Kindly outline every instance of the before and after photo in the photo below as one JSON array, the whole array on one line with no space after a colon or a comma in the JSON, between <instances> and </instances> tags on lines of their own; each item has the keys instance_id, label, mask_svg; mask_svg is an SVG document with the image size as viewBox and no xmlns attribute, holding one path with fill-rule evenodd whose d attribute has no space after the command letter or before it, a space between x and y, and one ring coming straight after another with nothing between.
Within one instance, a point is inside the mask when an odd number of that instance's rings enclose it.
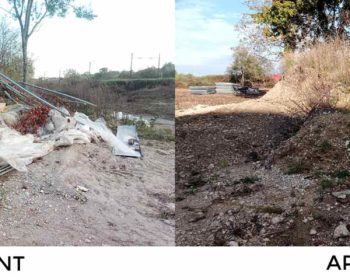
<instances>
[{"instance_id":1,"label":"before and after photo","mask_svg":"<svg viewBox=\"0 0 350 280\"><path fill-rule=\"evenodd\" d=\"M75 1L7 0L0 4L0 246L310 246L348 246L350 242L350 53L350 4L346 1L267 1L263 0L219 1L208 0L118 1L97 0Z\"/></svg>"}]
</instances>

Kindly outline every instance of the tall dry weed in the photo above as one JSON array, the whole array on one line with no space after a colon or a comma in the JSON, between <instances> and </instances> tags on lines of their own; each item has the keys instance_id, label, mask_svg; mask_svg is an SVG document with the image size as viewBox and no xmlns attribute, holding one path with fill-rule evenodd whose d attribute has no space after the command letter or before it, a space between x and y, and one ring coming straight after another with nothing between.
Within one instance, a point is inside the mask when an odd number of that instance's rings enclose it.
<instances>
[{"instance_id":1,"label":"tall dry weed","mask_svg":"<svg viewBox=\"0 0 350 280\"><path fill-rule=\"evenodd\" d=\"M300 111L306 114L315 109L328 108L332 108L337 107L340 103L343 107L349 106L350 86L350 42L338 39L322 43L317 43L308 49L301 52L289 53L285 55L284 60L285 74L284 83L294 91L290 98L292 104Z\"/></svg>"}]
</instances>

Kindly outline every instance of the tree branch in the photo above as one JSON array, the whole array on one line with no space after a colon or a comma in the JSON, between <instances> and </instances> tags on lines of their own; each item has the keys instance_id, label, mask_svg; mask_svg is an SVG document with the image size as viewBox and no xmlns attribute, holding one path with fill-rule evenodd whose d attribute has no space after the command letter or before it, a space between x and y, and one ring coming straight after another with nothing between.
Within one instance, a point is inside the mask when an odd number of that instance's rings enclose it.
<instances>
[{"instance_id":1,"label":"tree branch","mask_svg":"<svg viewBox=\"0 0 350 280\"><path fill-rule=\"evenodd\" d=\"M25 0L22 0L21 10L20 17L22 17L24 9L25 4Z\"/></svg>"},{"instance_id":2,"label":"tree branch","mask_svg":"<svg viewBox=\"0 0 350 280\"><path fill-rule=\"evenodd\" d=\"M28 37L30 37L38 26L47 15L48 12L47 7L45 11L43 14L33 26L31 30L28 34Z\"/></svg>"},{"instance_id":3,"label":"tree branch","mask_svg":"<svg viewBox=\"0 0 350 280\"><path fill-rule=\"evenodd\" d=\"M21 16L18 10L16 3L18 1L14 0L12 6L13 4L13 7L15 11L16 17L21 18Z\"/></svg>"},{"instance_id":4,"label":"tree branch","mask_svg":"<svg viewBox=\"0 0 350 280\"><path fill-rule=\"evenodd\" d=\"M6 8L0 7L0 11L1 10L11 15L12 16L13 15L11 11L4 9Z\"/></svg>"}]
</instances>

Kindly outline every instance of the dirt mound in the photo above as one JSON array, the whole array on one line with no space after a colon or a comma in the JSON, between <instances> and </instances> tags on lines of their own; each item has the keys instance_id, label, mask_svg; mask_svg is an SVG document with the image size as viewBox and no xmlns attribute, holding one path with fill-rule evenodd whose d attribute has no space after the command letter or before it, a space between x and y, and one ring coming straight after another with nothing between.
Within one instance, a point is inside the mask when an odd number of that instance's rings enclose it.
<instances>
[{"instance_id":1,"label":"dirt mound","mask_svg":"<svg viewBox=\"0 0 350 280\"><path fill-rule=\"evenodd\" d=\"M45 157L28 166L28 173L22 173L14 171L0 178L0 225L1 245L60 245L93 245L97 246L106 245L174 245L174 180L173 176L174 168L174 147L172 143L153 141L143 141L143 147L144 159L115 157L111 155L111 150L104 143L96 144L76 145L54 151Z\"/></svg>"},{"instance_id":2,"label":"dirt mound","mask_svg":"<svg viewBox=\"0 0 350 280\"><path fill-rule=\"evenodd\" d=\"M349 168L350 160L349 149L347 140L350 140L350 115L337 112L333 113L329 112L323 112L309 118L304 124L297 134L289 139L273 153L273 162L280 166L289 174L296 173L311 173L313 174L337 172Z\"/></svg>"}]
</instances>

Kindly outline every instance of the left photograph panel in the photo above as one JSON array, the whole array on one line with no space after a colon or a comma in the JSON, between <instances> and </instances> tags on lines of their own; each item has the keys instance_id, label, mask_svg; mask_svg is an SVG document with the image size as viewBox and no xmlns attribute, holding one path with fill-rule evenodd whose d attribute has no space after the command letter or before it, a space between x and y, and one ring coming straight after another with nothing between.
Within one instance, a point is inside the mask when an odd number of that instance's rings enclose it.
<instances>
[{"instance_id":1,"label":"left photograph panel","mask_svg":"<svg viewBox=\"0 0 350 280\"><path fill-rule=\"evenodd\" d=\"M0 246L175 246L175 127L174 116L175 68L174 63L175 5L173 0L127 1L87 0L82 1L60 0L6 0L0 6Z\"/></svg>"}]
</instances>

